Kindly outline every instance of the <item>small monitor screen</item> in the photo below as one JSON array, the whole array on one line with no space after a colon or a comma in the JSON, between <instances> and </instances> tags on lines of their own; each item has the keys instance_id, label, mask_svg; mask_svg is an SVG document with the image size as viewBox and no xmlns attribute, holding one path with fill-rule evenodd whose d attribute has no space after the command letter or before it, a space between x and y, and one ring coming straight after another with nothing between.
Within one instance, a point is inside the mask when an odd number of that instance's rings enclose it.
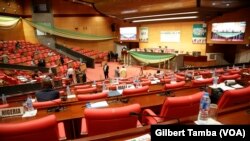
<instances>
[{"instance_id":1,"label":"small monitor screen","mask_svg":"<svg viewBox=\"0 0 250 141\"><path fill-rule=\"evenodd\" d=\"M211 40L216 41L242 41L244 40L244 36L246 27L246 22L242 21L243 22L232 22L214 23L212 25L212 31Z\"/></svg>"}]
</instances>

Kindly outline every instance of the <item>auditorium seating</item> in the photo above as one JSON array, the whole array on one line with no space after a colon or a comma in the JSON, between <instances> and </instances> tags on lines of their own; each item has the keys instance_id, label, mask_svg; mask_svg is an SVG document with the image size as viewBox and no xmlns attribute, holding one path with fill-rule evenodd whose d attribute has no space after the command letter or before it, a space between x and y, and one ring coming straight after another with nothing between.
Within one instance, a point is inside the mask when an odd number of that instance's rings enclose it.
<instances>
[{"instance_id":1,"label":"auditorium seating","mask_svg":"<svg viewBox=\"0 0 250 141\"><path fill-rule=\"evenodd\" d=\"M103 93L89 94L78 94L76 95L78 100L81 101L87 101L99 99L103 99L108 97L108 93L106 92L101 92Z\"/></svg>"},{"instance_id":2,"label":"auditorium seating","mask_svg":"<svg viewBox=\"0 0 250 141\"><path fill-rule=\"evenodd\" d=\"M94 87L92 88L78 89L75 90L75 93L76 95L81 94L96 93L97 92L97 88Z\"/></svg>"},{"instance_id":3,"label":"auditorium seating","mask_svg":"<svg viewBox=\"0 0 250 141\"><path fill-rule=\"evenodd\" d=\"M223 109L229 107L234 106L239 104L250 103L250 86L247 86L249 87L238 89L232 90L228 90L224 92L223 93L218 102L218 109Z\"/></svg>"},{"instance_id":4,"label":"auditorium seating","mask_svg":"<svg viewBox=\"0 0 250 141\"><path fill-rule=\"evenodd\" d=\"M55 100L40 102L33 102L33 106L35 109L46 108L56 106L60 106L61 102L61 99L57 99Z\"/></svg>"},{"instance_id":5,"label":"auditorium seating","mask_svg":"<svg viewBox=\"0 0 250 141\"><path fill-rule=\"evenodd\" d=\"M219 78L219 83L224 82L226 80L231 80L231 79L235 80L239 80L241 76L242 75L237 74L233 74L231 75L221 75Z\"/></svg>"},{"instance_id":6,"label":"auditorium seating","mask_svg":"<svg viewBox=\"0 0 250 141\"><path fill-rule=\"evenodd\" d=\"M185 81L181 81L179 82L178 82L170 84L165 84L164 86L164 90L170 90L180 88L184 86L185 85Z\"/></svg>"},{"instance_id":7,"label":"auditorium seating","mask_svg":"<svg viewBox=\"0 0 250 141\"><path fill-rule=\"evenodd\" d=\"M129 89L131 88L127 89L124 89L122 94L123 96L132 95L136 94L147 93L149 89L149 86L143 86L139 88Z\"/></svg>"},{"instance_id":8,"label":"auditorium seating","mask_svg":"<svg viewBox=\"0 0 250 141\"><path fill-rule=\"evenodd\" d=\"M212 84L213 80L213 78L205 78L207 79L193 80L192 81L192 87L202 86L206 86L210 84Z\"/></svg>"},{"instance_id":9,"label":"auditorium seating","mask_svg":"<svg viewBox=\"0 0 250 141\"><path fill-rule=\"evenodd\" d=\"M185 81L185 76L181 76L176 74L175 73L176 81L180 82L181 81Z\"/></svg>"},{"instance_id":10,"label":"auditorium seating","mask_svg":"<svg viewBox=\"0 0 250 141\"><path fill-rule=\"evenodd\" d=\"M80 89L91 88L91 85L76 85L78 86L74 86L74 90Z\"/></svg>"},{"instance_id":11,"label":"auditorium seating","mask_svg":"<svg viewBox=\"0 0 250 141\"><path fill-rule=\"evenodd\" d=\"M164 78L159 80L163 83L170 83L171 79L169 78Z\"/></svg>"},{"instance_id":12,"label":"auditorium seating","mask_svg":"<svg viewBox=\"0 0 250 141\"><path fill-rule=\"evenodd\" d=\"M160 122L167 121L165 120L177 119L194 115L198 115L200 103L200 100L204 92L197 92L199 93L192 94L192 95L176 97L166 97L166 98L163 104L159 115L157 115L150 109L146 109L143 111L143 115L153 115L151 116L143 116L142 118L142 122L146 124L156 124ZM156 116L157 117L152 117L152 116Z\"/></svg>"},{"instance_id":13,"label":"auditorium seating","mask_svg":"<svg viewBox=\"0 0 250 141\"><path fill-rule=\"evenodd\" d=\"M141 126L138 120L138 116L130 116L131 112L138 113L140 113L140 105L138 104L131 104L133 105L121 106L123 107L108 108L104 108L98 109L88 108L84 110L84 118L82 118L81 131L81 135L90 135L88 136L95 135L104 133L108 133L110 132L123 130L131 128L137 128L135 127Z\"/></svg>"},{"instance_id":14,"label":"auditorium seating","mask_svg":"<svg viewBox=\"0 0 250 141\"><path fill-rule=\"evenodd\" d=\"M50 115L45 117L38 119L28 121L19 123L0 123L0 137L1 141L52 141L65 140L66 138L65 132L64 125L63 123L57 123L55 115Z\"/></svg>"},{"instance_id":15,"label":"auditorium seating","mask_svg":"<svg viewBox=\"0 0 250 141\"><path fill-rule=\"evenodd\" d=\"M148 81L144 81L140 82L142 86L149 86L151 83L151 81L147 80Z\"/></svg>"}]
</instances>

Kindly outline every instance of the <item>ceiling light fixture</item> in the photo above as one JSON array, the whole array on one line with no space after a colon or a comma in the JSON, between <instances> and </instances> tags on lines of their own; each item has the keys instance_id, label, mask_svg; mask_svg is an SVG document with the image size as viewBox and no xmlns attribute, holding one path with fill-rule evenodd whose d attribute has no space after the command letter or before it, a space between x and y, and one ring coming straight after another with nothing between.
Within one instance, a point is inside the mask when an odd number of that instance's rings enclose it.
<instances>
[{"instance_id":1,"label":"ceiling light fixture","mask_svg":"<svg viewBox=\"0 0 250 141\"><path fill-rule=\"evenodd\" d=\"M193 11L191 12L183 12L177 13L163 14L154 15L142 16L134 17L124 18L125 20L134 19L146 18L155 17L167 16L178 15L183 15L192 14L196 14L199 12L197 11Z\"/></svg>"},{"instance_id":2,"label":"ceiling light fixture","mask_svg":"<svg viewBox=\"0 0 250 141\"><path fill-rule=\"evenodd\" d=\"M135 13L139 11L135 9L133 10L126 10L121 12L121 14L124 14Z\"/></svg>"},{"instance_id":3,"label":"ceiling light fixture","mask_svg":"<svg viewBox=\"0 0 250 141\"><path fill-rule=\"evenodd\" d=\"M190 19L195 19L199 17L197 16L188 16L184 17L177 17L165 18L151 19L139 20L135 20L131 22L135 23L144 22L159 21L166 21L175 20Z\"/></svg>"},{"instance_id":4,"label":"ceiling light fixture","mask_svg":"<svg viewBox=\"0 0 250 141\"><path fill-rule=\"evenodd\" d=\"M71 1L77 3L81 4L86 5L90 7L93 7L91 3L78 0L73 0Z\"/></svg>"}]
</instances>

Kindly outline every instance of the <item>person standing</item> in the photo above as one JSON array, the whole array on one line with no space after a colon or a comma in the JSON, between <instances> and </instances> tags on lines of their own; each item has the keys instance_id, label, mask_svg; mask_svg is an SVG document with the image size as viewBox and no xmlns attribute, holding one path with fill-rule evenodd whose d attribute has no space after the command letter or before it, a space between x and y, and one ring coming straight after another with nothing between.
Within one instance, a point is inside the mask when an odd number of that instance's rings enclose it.
<instances>
[{"instance_id":1,"label":"person standing","mask_svg":"<svg viewBox=\"0 0 250 141\"><path fill-rule=\"evenodd\" d=\"M109 67L106 62L105 65L103 67L104 75L105 79L109 78L108 73L109 75Z\"/></svg>"},{"instance_id":2,"label":"person standing","mask_svg":"<svg viewBox=\"0 0 250 141\"><path fill-rule=\"evenodd\" d=\"M76 78L76 74L74 69L71 65L68 67L67 74L66 75L69 80L70 78L71 83L76 84L77 82Z\"/></svg>"},{"instance_id":3,"label":"person standing","mask_svg":"<svg viewBox=\"0 0 250 141\"><path fill-rule=\"evenodd\" d=\"M122 78L126 78L127 76L127 71L125 67L126 66L122 66L121 70L120 71L120 77Z\"/></svg>"},{"instance_id":4,"label":"person standing","mask_svg":"<svg viewBox=\"0 0 250 141\"><path fill-rule=\"evenodd\" d=\"M63 55L60 55L60 61L61 65L64 65L64 59Z\"/></svg>"},{"instance_id":5,"label":"person standing","mask_svg":"<svg viewBox=\"0 0 250 141\"><path fill-rule=\"evenodd\" d=\"M119 78L120 76L120 71L118 66L115 70L115 78Z\"/></svg>"},{"instance_id":6,"label":"person standing","mask_svg":"<svg viewBox=\"0 0 250 141\"><path fill-rule=\"evenodd\" d=\"M83 70L82 73L82 81L83 83L87 82L86 70Z\"/></svg>"}]
</instances>

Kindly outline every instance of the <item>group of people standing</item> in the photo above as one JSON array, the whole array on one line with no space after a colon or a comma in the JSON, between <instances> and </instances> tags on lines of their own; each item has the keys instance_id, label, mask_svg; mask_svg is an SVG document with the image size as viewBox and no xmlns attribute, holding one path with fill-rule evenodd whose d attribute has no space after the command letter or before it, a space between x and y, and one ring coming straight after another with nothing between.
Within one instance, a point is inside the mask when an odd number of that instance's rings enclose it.
<instances>
[{"instance_id":1,"label":"group of people standing","mask_svg":"<svg viewBox=\"0 0 250 141\"><path fill-rule=\"evenodd\" d=\"M125 67L126 66L122 66L121 70L119 66L117 66L116 70L115 68L115 72L114 75L115 73L114 77L116 78L123 77L121 78L126 78L127 76L127 71ZM110 78L109 77L109 67L107 63L105 63L103 67L104 77L106 79Z\"/></svg>"}]
</instances>

